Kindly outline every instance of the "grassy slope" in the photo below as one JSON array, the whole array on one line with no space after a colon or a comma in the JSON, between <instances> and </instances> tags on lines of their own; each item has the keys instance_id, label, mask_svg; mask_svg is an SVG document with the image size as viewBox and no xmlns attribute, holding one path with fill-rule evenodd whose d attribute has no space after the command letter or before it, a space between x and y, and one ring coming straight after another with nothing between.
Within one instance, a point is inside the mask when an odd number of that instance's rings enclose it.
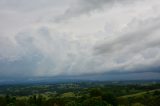
<instances>
[{"instance_id":1,"label":"grassy slope","mask_svg":"<svg viewBox=\"0 0 160 106\"><path fill-rule=\"evenodd\" d=\"M132 97L139 96L143 95L147 93L153 93L155 91L160 91L160 89L155 89L157 90L153 90L142 92L134 94L122 96L118 98L125 98Z\"/></svg>"}]
</instances>

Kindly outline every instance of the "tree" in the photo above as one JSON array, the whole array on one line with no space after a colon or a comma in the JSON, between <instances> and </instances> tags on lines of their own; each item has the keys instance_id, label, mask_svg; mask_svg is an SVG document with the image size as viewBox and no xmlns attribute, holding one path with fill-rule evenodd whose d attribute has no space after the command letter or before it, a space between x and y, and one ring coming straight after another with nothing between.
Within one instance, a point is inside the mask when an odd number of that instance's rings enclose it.
<instances>
[{"instance_id":1,"label":"tree","mask_svg":"<svg viewBox=\"0 0 160 106\"><path fill-rule=\"evenodd\" d=\"M145 106L143 104L139 103L135 103L130 106Z\"/></svg>"},{"instance_id":2,"label":"tree","mask_svg":"<svg viewBox=\"0 0 160 106\"><path fill-rule=\"evenodd\" d=\"M74 101L72 101L68 102L65 106L79 106L81 104L79 104Z\"/></svg>"},{"instance_id":3,"label":"tree","mask_svg":"<svg viewBox=\"0 0 160 106\"><path fill-rule=\"evenodd\" d=\"M102 96L102 93L100 89L94 88L90 90L90 96L93 97Z\"/></svg>"},{"instance_id":4,"label":"tree","mask_svg":"<svg viewBox=\"0 0 160 106\"><path fill-rule=\"evenodd\" d=\"M0 106L6 106L7 105L6 101L4 97L0 97Z\"/></svg>"},{"instance_id":5,"label":"tree","mask_svg":"<svg viewBox=\"0 0 160 106\"><path fill-rule=\"evenodd\" d=\"M104 100L108 103L114 105L112 106L117 106L117 101L115 96L111 93L104 93L102 96L103 101Z\"/></svg>"},{"instance_id":6,"label":"tree","mask_svg":"<svg viewBox=\"0 0 160 106\"><path fill-rule=\"evenodd\" d=\"M104 101L99 97L92 97L94 98L90 98L86 100L82 103L83 105L84 106L113 106Z\"/></svg>"},{"instance_id":7,"label":"tree","mask_svg":"<svg viewBox=\"0 0 160 106\"><path fill-rule=\"evenodd\" d=\"M27 101L23 99L24 100L17 100L16 99L15 106L29 106L29 104L27 104ZM14 106L13 104L12 106Z\"/></svg>"}]
</instances>

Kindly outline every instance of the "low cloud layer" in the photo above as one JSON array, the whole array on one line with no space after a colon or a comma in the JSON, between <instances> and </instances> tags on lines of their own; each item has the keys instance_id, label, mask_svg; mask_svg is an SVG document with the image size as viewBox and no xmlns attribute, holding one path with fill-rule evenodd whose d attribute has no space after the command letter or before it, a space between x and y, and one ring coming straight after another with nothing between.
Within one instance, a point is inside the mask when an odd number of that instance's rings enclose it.
<instances>
[{"instance_id":1,"label":"low cloud layer","mask_svg":"<svg viewBox=\"0 0 160 106\"><path fill-rule=\"evenodd\" d=\"M100 74L105 74L107 75L111 73L117 74L118 73L150 73L159 73L160 64L160 34L160 2L157 0L144 0L140 1L122 0L123 1L115 0L62 0L64 2L52 0L36 0L32 2L25 0L20 1L16 0L11 1L7 0L0 0L0 72L1 76L9 76L13 77L17 75L22 76L72 76Z\"/></svg>"}]
</instances>

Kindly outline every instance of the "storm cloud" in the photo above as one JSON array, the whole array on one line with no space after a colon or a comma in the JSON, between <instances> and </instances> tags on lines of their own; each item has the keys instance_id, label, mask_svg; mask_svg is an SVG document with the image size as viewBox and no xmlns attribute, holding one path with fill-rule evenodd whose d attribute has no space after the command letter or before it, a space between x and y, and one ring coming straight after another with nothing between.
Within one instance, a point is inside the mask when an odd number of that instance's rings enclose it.
<instances>
[{"instance_id":1,"label":"storm cloud","mask_svg":"<svg viewBox=\"0 0 160 106\"><path fill-rule=\"evenodd\" d=\"M120 72L122 77L126 73L134 73L134 77L140 73L152 73L153 77L157 72L159 76L160 50L160 1L156 0L115 0L64 0L60 1L52 0L36 0L32 1L22 0L0 0L0 73L1 76L15 76L15 74L21 76L68 76L91 75L99 75L104 74L109 77L109 74L115 74L117 77Z\"/></svg>"}]
</instances>

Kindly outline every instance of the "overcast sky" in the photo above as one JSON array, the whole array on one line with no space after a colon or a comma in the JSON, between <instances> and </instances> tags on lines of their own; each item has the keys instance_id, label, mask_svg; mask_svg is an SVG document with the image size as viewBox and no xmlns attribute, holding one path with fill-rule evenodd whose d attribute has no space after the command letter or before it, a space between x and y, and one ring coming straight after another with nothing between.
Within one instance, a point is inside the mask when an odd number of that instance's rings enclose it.
<instances>
[{"instance_id":1,"label":"overcast sky","mask_svg":"<svg viewBox=\"0 0 160 106\"><path fill-rule=\"evenodd\" d=\"M134 77L141 75L146 78L160 77L160 0L30 0L32 1L24 0L0 0L0 77L23 77L30 76L28 77L51 76L68 76L99 75L104 74L109 77L109 74L114 74L118 77L119 74L126 77L126 73L134 73Z\"/></svg>"}]
</instances>

